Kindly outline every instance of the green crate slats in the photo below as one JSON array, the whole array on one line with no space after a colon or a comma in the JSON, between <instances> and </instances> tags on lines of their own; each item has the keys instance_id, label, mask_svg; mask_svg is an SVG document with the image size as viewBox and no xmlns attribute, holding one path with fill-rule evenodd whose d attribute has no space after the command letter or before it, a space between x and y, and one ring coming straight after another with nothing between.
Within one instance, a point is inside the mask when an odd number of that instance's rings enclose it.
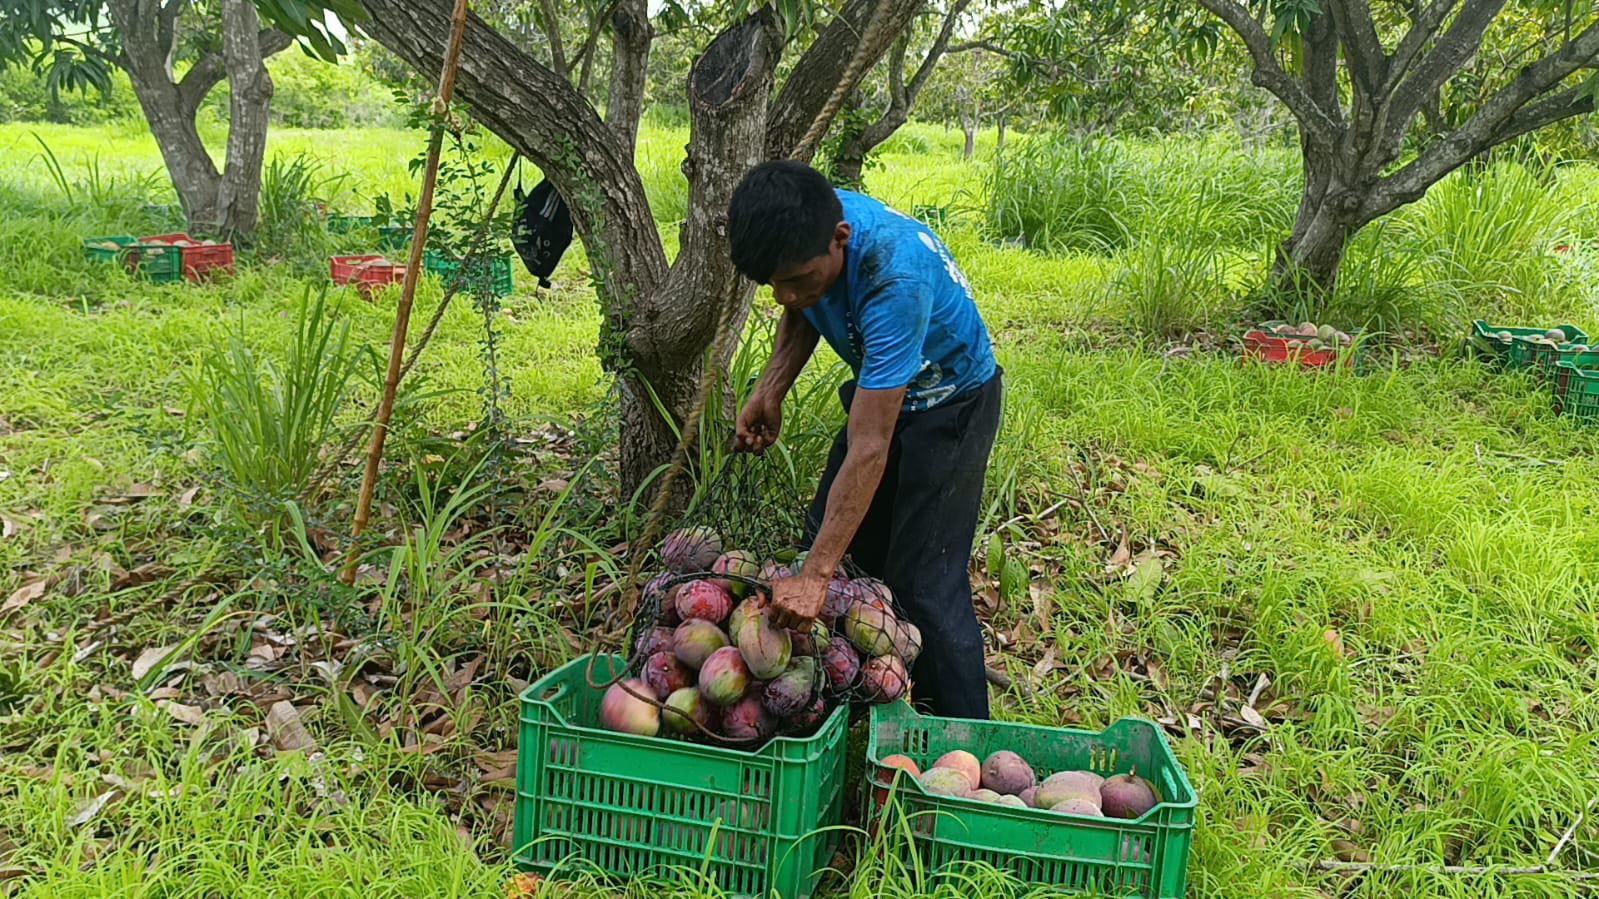
<instances>
[{"instance_id":1,"label":"green crate slats","mask_svg":"<svg viewBox=\"0 0 1599 899\"><path fill-rule=\"evenodd\" d=\"M1556 363L1551 381L1554 394L1554 404L1557 413L1575 418L1584 425L1599 425L1599 369L1599 352L1590 352Z\"/></svg>"},{"instance_id":2,"label":"green crate slats","mask_svg":"<svg viewBox=\"0 0 1599 899\"><path fill-rule=\"evenodd\" d=\"M1482 355L1497 360L1507 368L1524 368L1535 365L1541 350L1554 350L1546 344L1535 343L1526 338L1543 337L1549 328L1490 326L1483 320L1475 320L1467 340L1468 346ZM1589 336L1576 326L1567 324L1556 326L1567 335L1567 344L1587 344ZM1507 332L1513 336L1508 345L1496 336L1501 332Z\"/></svg>"},{"instance_id":3,"label":"green crate slats","mask_svg":"<svg viewBox=\"0 0 1599 899\"><path fill-rule=\"evenodd\" d=\"M151 244L135 243L126 250L130 269L138 277L157 283L168 283L183 280L183 257L182 248L163 244Z\"/></svg>"},{"instance_id":4,"label":"green crate slats","mask_svg":"<svg viewBox=\"0 0 1599 899\"><path fill-rule=\"evenodd\" d=\"M1010 808L969 799L930 795L901 777L897 799L910 824L917 852L930 870L973 862L985 863L1030 883L1101 895L1173 899L1184 896L1197 799L1158 725L1141 719L1122 719L1101 732L1041 727L1014 723L937 718L920 715L902 702L872 707L867 760L870 781L881 757L903 753L924 769L950 750L963 749L982 759L1001 748L1017 752L1033 766L1040 779L1061 770L1093 770L1104 775L1134 771L1154 784L1163 802L1137 821L1068 817L1041 810ZM873 815L873 789L865 790L866 814Z\"/></svg>"},{"instance_id":5,"label":"green crate slats","mask_svg":"<svg viewBox=\"0 0 1599 899\"><path fill-rule=\"evenodd\" d=\"M122 235L83 238L82 245L86 258L94 262L115 262L123 256L126 249L135 243L136 239L132 236ZM114 247L104 246L113 243Z\"/></svg>"},{"instance_id":6,"label":"green crate slats","mask_svg":"<svg viewBox=\"0 0 1599 899\"><path fill-rule=\"evenodd\" d=\"M622 877L672 870L701 870L722 890L733 895L803 899L812 893L818 872L827 866L838 843L844 798L847 710L838 708L811 738L776 738L755 752L605 731L597 723L603 690L587 686L587 656L563 666L529 687L522 695L514 834L515 860L521 868L555 872L595 870ZM604 684L626 664L620 656L595 657L593 679Z\"/></svg>"},{"instance_id":7,"label":"green crate slats","mask_svg":"<svg viewBox=\"0 0 1599 899\"><path fill-rule=\"evenodd\" d=\"M359 215L334 212L327 215L326 220L327 229L333 233L347 233L359 229L372 227L374 223L374 217L370 215Z\"/></svg>"},{"instance_id":8,"label":"green crate slats","mask_svg":"<svg viewBox=\"0 0 1599 899\"><path fill-rule=\"evenodd\" d=\"M467 292L502 297L510 295L514 287L510 257L503 255L491 256L481 256L473 259L462 286ZM424 269L439 278L448 289L463 264L434 251L429 250L424 252Z\"/></svg>"}]
</instances>

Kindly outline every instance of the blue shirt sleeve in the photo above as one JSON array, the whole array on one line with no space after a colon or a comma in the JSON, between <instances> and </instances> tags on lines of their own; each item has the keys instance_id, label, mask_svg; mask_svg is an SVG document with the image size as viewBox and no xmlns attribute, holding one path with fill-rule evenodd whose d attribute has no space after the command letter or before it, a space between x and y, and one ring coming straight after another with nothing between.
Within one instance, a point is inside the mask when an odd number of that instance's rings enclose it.
<instances>
[{"instance_id":1,"label":"blue shirt sleeve","mask_svg":"<svg viewBox=\"0 0 1599 899\"><path fill-rule=\"evenodd\" d=\"M933 300L926 285L913 278L895 278L881 282L862 302L858 318L863 347L862 362L857 382L860 389L877 390L895 389L909 385L924 367L924 348Z\"/></svg>"}]
</instances>

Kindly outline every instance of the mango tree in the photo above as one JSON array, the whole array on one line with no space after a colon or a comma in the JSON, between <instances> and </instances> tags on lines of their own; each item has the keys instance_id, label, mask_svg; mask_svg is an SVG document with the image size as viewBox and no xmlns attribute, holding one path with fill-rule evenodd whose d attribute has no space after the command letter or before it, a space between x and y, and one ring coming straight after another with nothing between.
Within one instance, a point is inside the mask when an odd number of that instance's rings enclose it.
<instances>
[{"instance_id":1,"label":"mango tree","mask_svg":"<svg viewBox=\"0 0 1599 899\"><path fill-rule=\"evenodd\" d=\"M324 27L327 12L360 13L350 0L331 0L315 7L299 8L287 0L0 0L0 65L28 64L46 77L51 90L109 88L112 69L125 71L152 133L191 228L205 233L248 234L256 225L261 173L273 85L264 61L300 37L312 49L330 58L341 48ZM199 136L196 117L205 98L225 79L231 88L229 124L224 166L219 171ZM259 12L278 26L263 28Z\"/></svg>"},{"instance_id":2,"label":"mango tree","mask_svg":"<svg viewBox=\"0 0 1599 899\"><path fill-rule=\"evenodd\" d=\"M1240 39L1252 62L1252 82L1274 95L1298 123L1305 182L1293 229L1278 250L1272 273L1278 287L1305 285L1322 292L1333 288L1349 237L1367 223L1421 197L1432 184L1488 150L1561 120L1593 112L1599 87L1599 9L1592 4L1491 0L1420 0L1400 2L1365 0L1196 0ZM1458 123L1432 131L1421 118L1447 94L1458 93ZM1503 63L1465 74L1486 45Z\"/></svg>"}]
</instances>

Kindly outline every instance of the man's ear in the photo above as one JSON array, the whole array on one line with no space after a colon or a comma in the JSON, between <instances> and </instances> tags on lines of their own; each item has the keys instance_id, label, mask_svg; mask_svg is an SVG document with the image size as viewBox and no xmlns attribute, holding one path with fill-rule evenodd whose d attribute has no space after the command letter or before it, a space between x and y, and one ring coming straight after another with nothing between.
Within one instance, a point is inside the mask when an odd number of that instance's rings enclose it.
<instances>
[{"instance_id":1,"label":"man's ear","mask_svg":"<svg viewBox=\"0 0 1599 899\"><path fill-rule=\"evenodd\" d=\"M846 221L842 221L835 226L833 238L834 245L841 250L847 245L852 232L850 224Z\"/></svg>"}]
</instances>

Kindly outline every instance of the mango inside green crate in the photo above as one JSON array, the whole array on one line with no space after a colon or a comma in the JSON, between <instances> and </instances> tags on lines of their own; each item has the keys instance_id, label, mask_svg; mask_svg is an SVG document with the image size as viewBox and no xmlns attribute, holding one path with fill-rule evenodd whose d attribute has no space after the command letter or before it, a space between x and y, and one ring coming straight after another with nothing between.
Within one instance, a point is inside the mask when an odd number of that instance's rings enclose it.
<instances>
[{"instance_id":1,"label":"mango inside green crate","mask_svg":"<svg viewBox=\"0 0 1599 899\"><path fill-rule=\"evenodd\" d=\"M706 878L721 895L807 899L842 837L848 710L839 707L811 736L774 738L754 751L607 731L598 724L604 689L589 686L589 658L593 658L592 681L603 685L626 666L619 655L575 659L531 685L521 696L513 854L517 866L561 875L600 872L623 879L686 872L690 879Z\"/></svg>"},{"instance_id":2,"label":"mango inside green crate","mask_svg":"<svg viewBox=\"0 0 1599 899\"><path fill-rule=\"evenodd\" d=\"M1088 770L1101 774L1134 773L1152 783L1161 802L1138 819L1091 818L927 793L919 784L901 777L896 794L921 862L931 870L951 869L964 863L983 863L1008 872L1025 883L1092 895L1177 899L1185 894L1197 799L1158 724L1142 719L1125 718L1098 732L989 721L973 721L922 716L903 703L872 706L867 771L875 771L883 757L905 754L924 770L949 751L966 750L981 760L1000 749L1016 752L1032 766L1039 780L1059 771ZM874 790L868 790L866 814L876 814Z\"/></svg>"},{"instance_id":3,"label":"mango inside green crate","mask_svg":"<svg viewBox=\"0 0 1599 899\"><path fill-rule=\"evenodd\" d=\"M1475 320L1467 340L1468 346L1480 355L1495 359L1508 368L1525 368L1535 364L1544 344L1536 342L1552 330L1558 330L1565 335L1564 344L1588 344L1589 336L1575 325L1566 324L1546 328L1492 325L1483 320Z\"/></svg>"},{"instance_id":4,"label":"mango inside green crate","mask_svg":"<svg viewBox=\"0 0 1599 899\"><path fill-rule=\"evenodd\" d=\"M94 262L116 262L122 255L124 250L135 243L136 239L132 236L125 235L94 237L83 239L82 244L86 258Z\"/></svg>"}]
</instances>

